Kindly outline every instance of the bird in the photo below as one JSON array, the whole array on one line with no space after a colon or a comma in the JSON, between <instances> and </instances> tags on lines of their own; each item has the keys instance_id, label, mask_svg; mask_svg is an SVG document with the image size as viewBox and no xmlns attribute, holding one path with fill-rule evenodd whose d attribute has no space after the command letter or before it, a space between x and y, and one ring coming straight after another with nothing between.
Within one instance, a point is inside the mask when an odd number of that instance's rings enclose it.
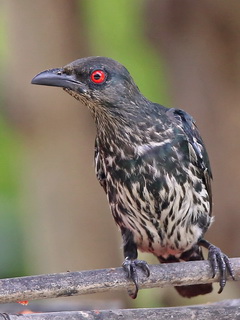
<instances>
[{"instance_id":1,"label":"bird","mask_svg":"<svg viewBox=\"0 0 240 320\"><path fill-rule=\"evenodd\" d=\"M162 263L168 263L203 260L202 246L208 250L208 255L213 277L219 272L220 294L225 286L228 274L234 279L233 269L228 257L220 249L203 238L213 221L211 181L212 175L208 154L193 117L181 109L165 107L157 103L152 102L142 95L129 72L122 64L108 57L93 56L76 60L60 68L49 69L38 74L32 79L31 84L59 87L88 107L96 124L96 133L94 157L96 177L106 194L112 215L121 232L123 243L124 261L122 265L127 277L134 282L134 290L128 290L130 297L136 298L139 290L138 269L142 269L148 278L150 274L150 268L146 261L138 259L138 250L144 252L151 253ZM206 284L175 286L181 296L190 298L198 295L210 293L212 289L212 283Z\"/></svg>"}]
</instances>

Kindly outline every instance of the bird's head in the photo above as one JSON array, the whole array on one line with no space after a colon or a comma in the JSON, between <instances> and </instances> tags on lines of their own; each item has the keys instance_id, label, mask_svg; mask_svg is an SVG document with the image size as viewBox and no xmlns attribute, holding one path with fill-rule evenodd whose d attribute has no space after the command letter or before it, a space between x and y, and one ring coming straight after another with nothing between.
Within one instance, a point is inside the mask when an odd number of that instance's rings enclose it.
<instances>
[{"instance_id":1,"label":"bird's head","mask_svg":"<svg viewBox=\"0 0 240 320\"><path fill-rule=\"evenodd\" d=\"M142 97L137 87L129 73L124 66L112 59L104 57L89 57L77 60L61 68L51 69L41 72L32 79L32 84L34 84L61 87L71 95L82 102L87 105L92 109L102 107L106 109L121 109L130 108L126 105L136 105L138 100Z\"/></svg>"}]
</instances>

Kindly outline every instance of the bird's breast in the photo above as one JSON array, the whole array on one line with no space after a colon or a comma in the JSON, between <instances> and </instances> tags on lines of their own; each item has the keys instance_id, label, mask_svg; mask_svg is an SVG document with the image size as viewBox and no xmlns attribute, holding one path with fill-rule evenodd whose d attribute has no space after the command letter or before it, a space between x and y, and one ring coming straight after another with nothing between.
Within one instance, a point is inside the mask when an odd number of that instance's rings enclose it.
<instances>
[{"instance_id":1,"label":"bird's breast","mask_svg":"<svg viewBox=\"0 0 240 320\"><path fill-rule=\"evenodd\" d=\"M124 167L117 165L113 167L114 158L108 158L105 167L107 186L107 193L108 199L113 216L117 224L129 229L133 232L135 241L140 250L154 253L155 255L168 256L170 253L175 255L191 248L198 240L210 225L211 219L209 215L210 207L208 194L203 182L196 178L194 181L179 179L164 170L157 170L155 167L144 169L135 162L135 171L129 163ZM196 190L194 184L199 187Z\"/></svg>"}]
</instances>

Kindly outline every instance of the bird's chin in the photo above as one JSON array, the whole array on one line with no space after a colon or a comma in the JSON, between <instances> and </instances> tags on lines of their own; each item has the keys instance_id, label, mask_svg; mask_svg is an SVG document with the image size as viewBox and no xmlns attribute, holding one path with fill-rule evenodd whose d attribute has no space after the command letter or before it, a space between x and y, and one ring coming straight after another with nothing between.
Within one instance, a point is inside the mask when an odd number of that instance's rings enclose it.
<instances>
[{"instance_id":1,"label":"bird's chin","mask_svg":"<svg viewBox=\"0 0 240 320\"><path fill-rule=\"evenodd\" d=\"M79 93L68 88L64 88L62 89L77 100L81 102L86 105L88 105L88 99L86 97Z\"/></svg>"}]
</instances>

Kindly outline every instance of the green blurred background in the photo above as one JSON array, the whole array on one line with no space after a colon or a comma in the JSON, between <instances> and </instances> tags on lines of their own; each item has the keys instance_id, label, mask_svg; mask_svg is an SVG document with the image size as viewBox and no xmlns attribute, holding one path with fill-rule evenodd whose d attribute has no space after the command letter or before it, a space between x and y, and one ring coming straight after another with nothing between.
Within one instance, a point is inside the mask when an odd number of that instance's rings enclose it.
<instances>
[{"instance_id":1,"label":"green blurred background","mask_svg":"<svg viewBox=\"0 0 240 320\"><path fill-rule=\"evenodd\" d=\"M199 2L170 0L101 0L58 1L38 0L1 0L0 5L0 220L0 278L23 275L120 266L123 258L119 233L110 215L105 196L94 176L93 161L93 151L95 128L88 110L59 89L33 86L29 84L35 74L45 69L62 66L78 58L93 55L103 55L116 59L127 67L144 95L152 100L168 106L180 107L193 115L197 122L208 149L213 170L214 213L217 219L206 237L230 256L239 256L239 201L240 179L239 167L240 151L240 47L240 3L236 1L203 0ZM190 304L189 300L178 297L174 289L142 290L134 306L144 307L165 305ZM239 295L239 286L230 282L221 297L214 294L191 300L191 303L214 301ZM119 301L121 306L130 304L126 292L76 298L83 299L102 300L106 302L110 300ZM152 257L144 256L150 263L157 263Z\"/></svg>"}]
</instances>

